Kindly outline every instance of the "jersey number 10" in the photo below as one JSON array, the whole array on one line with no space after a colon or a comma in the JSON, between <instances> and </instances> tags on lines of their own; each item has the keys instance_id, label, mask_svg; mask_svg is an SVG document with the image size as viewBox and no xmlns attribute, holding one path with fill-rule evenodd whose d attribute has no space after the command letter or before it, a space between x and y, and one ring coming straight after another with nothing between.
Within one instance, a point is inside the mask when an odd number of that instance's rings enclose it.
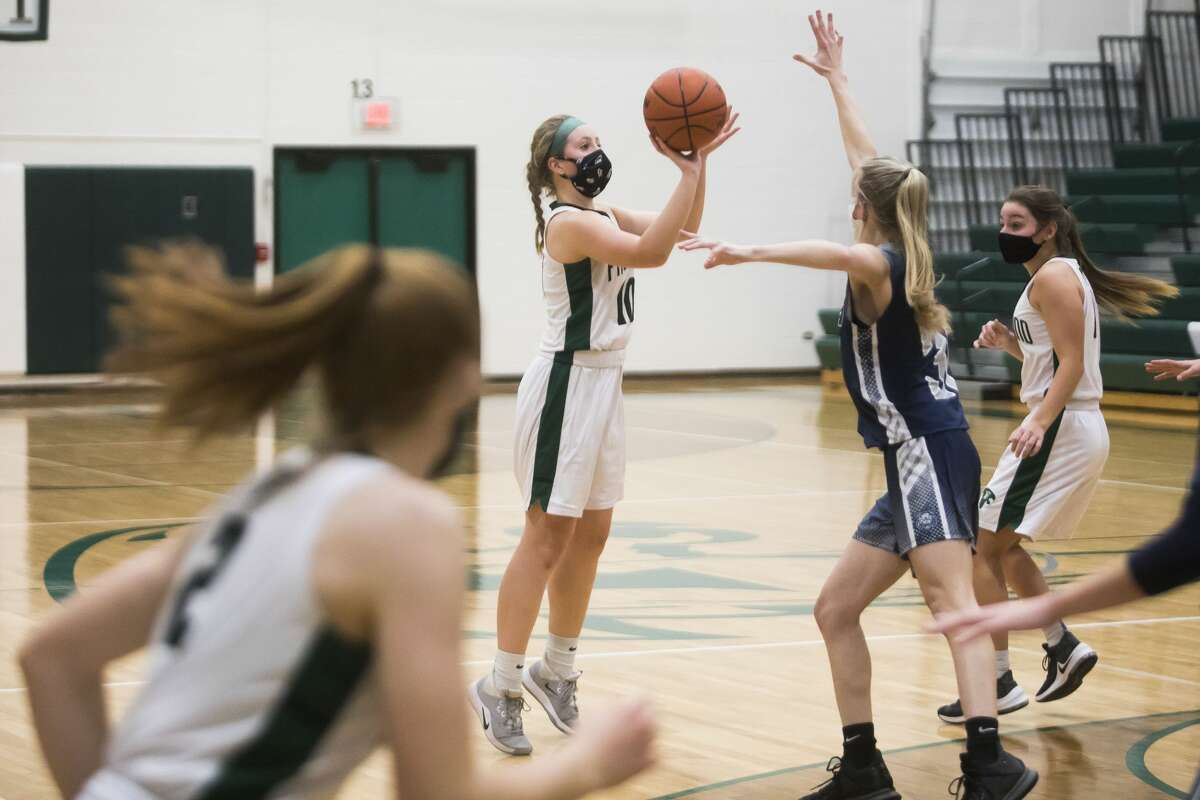
<instances>
[{"instance_id":1,"label":"jersey number 10","mask_svg":"<svg viewBox=\"0 0 1200 800\"><path fill-rule=\"evenodd\" d=\"M631 277L618 289L617 298L617 308L618 324L623 325L634 322L635 292L635 279Z\"/></svg>"}]
</instances>

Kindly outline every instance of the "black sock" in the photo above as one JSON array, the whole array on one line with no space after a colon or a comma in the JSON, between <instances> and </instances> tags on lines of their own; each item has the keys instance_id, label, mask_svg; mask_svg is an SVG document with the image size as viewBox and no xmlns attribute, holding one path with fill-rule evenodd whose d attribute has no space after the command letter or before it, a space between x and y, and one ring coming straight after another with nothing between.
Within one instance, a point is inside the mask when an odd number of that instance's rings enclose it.
<instances>
[{"instance_id":1,"label":"black sock","mask_svg":"<svg viewBox=\"0 0 1200 800\"><path fill-rule=\"evenodd\" d=\"M974 761L989 763L999 758L1001 747L998 731L998 720L993 717L974 717L966 720L965 724L967 735L967 756Z\"/></svg>"},{"instance_id":2,"label":"black sock","mask_svg":"<svg viewBox=\"0 0 1200 800\"><path fill-rule=\"evenodd\" d=\"M872 761L877 748L873 723L861 723L843 727L843 761L856 768L867 767Z\"/></svg>"}]
</instances>

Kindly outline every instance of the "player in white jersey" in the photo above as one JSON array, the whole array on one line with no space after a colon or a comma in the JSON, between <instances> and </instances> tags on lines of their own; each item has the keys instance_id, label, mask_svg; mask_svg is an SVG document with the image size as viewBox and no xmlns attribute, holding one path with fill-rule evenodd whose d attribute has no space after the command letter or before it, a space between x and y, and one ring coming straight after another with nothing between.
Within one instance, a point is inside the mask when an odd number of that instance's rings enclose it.
<instances>
[{"instance_id":1,"label":"player in white jersey","mask_svg":"<svg viewBox=\"0 0 1200 800\"><path fill-rule=\"evenodd\" d=\"M451 501L428 482L453 451L462 416L475 403L480 386L478 302L467 275L433 253L349 246L279 278L268 293L227 280L214 253L196 244L135 251L132 276L118 283L125 302L114 318L125 334L114 365L163 380L163 422L193 427L199 438L238 431L284 397L311 368L319 379L329 432L312 447L285 455L277 467L227 495L193 533L162 544L113 568L37 626L20 651L35 725L51 771L64 797L98 800L312 799L332 797L347 774L380 743L391 751L397 795L406 798L575 798L618 782L649 764L653 729L645 710L633 704L603 716L553 761L518 769L476 768L467 743L468 710L462 705L460 651L464 563L461 525ZM100 679L106 663L146 647L148 680L111 736Z\"/></svg>"},{"instance_id":2,"label":"player in white jersey","mask_svg":"<svg viewBox=\"0 0 1200 800\"><path fill-rule=\"evenodd\" d=\"M532 750L521 721L523 689L528 689L560 731L569 734L578 720L576 653L600 557L609 533L614 505L624 496L625 436L621 387L625 349L631 335L635 316L635 272L665 265L682 229L695 230L704 210L707 156L736 133L736 114L730 113L721 132L710 144L685 157L652 138L655 148L681 169L680 180L661 213L636 212L595 202L613 173L596 129L575 117L558 115L543 122L534 133L526 175L536 219L535 246L541 258L541 282L548 319L539 349L518 388L513 465L526 513L524 532L502 579L497 608L497 651L492 671L472 684L468 693L489 741L504 753L527 756ZM547 588L549 596L549 635L544 658L525 667L525 652ZM553 199L548 217L542 208L546 194ZM497 709L508 710L496 724Z\"/></svg>"},{"instance_id":3,"label":"player in white jersey","mask_svg":"<svg viewBox=\"0 0 1200 800\"><path fill-rule=\"evenodd\" d=\"M1077 220L1054 191L1043 187L1025 186L1014 189L1002 207L998 246L1006 263L1023 264L1031 277L1015 308L1011 328L995 320L984 326L974 346L1003 350L1022 362L1021 397L1029 412L1012 436L981 499L975 585L980 604L1006 601L1010 585L1022 598L1046 594L1049 586L1022 543L1046 535L1070 537L1086 510L1107 459L1110 438L1098 403L1102 397L1100 305L1119 316L1155 314L1154 302L1176 292L1169 285L1143 276L1101 270L1091 261L1080 239ZM1039 702L1055 701L1073 693L1097 662L1098 655L1057 620L1045 627L1045 680L1034 698ZM1027 706L1029 698L1011 673L1007 632L995 634L998 711L1003 715ZM957 700L937 710L942 721L958 723L965 717Z\"/></svg>"}]
</instances>

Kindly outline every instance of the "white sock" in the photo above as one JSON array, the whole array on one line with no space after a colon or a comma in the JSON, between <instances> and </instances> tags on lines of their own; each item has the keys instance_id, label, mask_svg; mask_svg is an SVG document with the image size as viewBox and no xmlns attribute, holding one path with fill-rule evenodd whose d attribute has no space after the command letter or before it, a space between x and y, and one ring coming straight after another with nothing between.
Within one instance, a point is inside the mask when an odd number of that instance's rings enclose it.
<instances>
[{"instance_id":1,"label":"white sock","mask_svg":"<svg viewBox=\"0 0 1200 800\"><path fill-rule=\"evenodd\" d=\"M1062 640L1066 632L1066 627L1060 620L1043 629L1046 638L1046 642L1049 646L1053 647L1059 644Z\"/></svg>"},{"instance_id":2,"label":"white sock","mask_svg":"<svg viewBox=\"0 0 1200 800\"><path fill-rule=\"evenodd\" d=\"M1009 650L995 652L995 665L997 678L1001 677L1011 669Z\"/></svg>"},{"instance_id":3,"label":"white sock","mask_svg":"<svg viewBox=\"0 0 1200 800\"><path fill-rule=\"evenodd\" d=\"M562 679L568 678L575 674L575 662L579 638L565 638L550 634L547 641L544 659L544 663L557 678Z\"/></svg>"},{"instance_id":4,"label":"white sock","mask_svg":"<svg viewBox=\"0 0 1200 800\"><path fill-rule=\"evenodd\" d=\"M502 692L509 695L522 695L522 671L524 667L524 654L509 653L498 649L495 656L493 669L490 679L491 686L486 688L490 689L493 694Z\"/></svg>"}]
</instances>

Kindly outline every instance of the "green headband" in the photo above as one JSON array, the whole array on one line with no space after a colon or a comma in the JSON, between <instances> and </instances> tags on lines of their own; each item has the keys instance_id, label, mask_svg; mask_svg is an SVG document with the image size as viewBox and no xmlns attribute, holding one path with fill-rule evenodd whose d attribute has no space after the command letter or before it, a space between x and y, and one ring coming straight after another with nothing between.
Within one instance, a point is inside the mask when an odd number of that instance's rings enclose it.
<instances>
[{"instance_id":1,"label":"green headband","mask_svg":"<svg viewBox=\"0 0 1200 800\"><path fill-rule=\"evenodd\" d=\"M555 133L550 152L550 156L558 158L562 158L565 153L565 145L568 137L575 129L585 124L583 121L573 116L568 116L560 125Z\"/></svg>"}]
</instances>

